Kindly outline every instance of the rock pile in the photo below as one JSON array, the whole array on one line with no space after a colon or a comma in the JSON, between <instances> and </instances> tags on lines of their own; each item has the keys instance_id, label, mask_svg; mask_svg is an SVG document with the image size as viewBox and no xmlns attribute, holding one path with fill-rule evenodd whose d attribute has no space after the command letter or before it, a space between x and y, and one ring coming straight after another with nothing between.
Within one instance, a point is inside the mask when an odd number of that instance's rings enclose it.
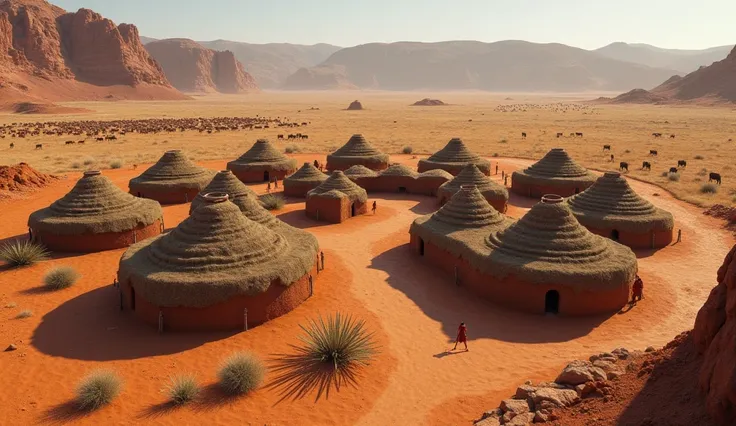
<instances>
[{"instance_id":1,"label":"rock pile","mask_svg":"<svg viewBox=\"0 0 736 426\"><path fill-rule=\"evenodd\" d=\"M360 101L356 100L355 100L348 106L347 110L363 110L363 107Z\"/></svg>"},{"instance_id":2,"label":"rock pile","mask_svg":"<svg viewBox=\"0 0 736 426\"><path fill-rule=\"evenodd\" d=\"M421 100L414 103L413 106L439 106L448 105L442 101L438 99L425 98Z\"/></svg>"},{"instance_id":3,"label":"rock pile","mask_svg":"<svg viewBox=\"0 0 736 426\"><path fill-rule=\"evenodd\" d=\"M44 174L37 171L25 163L21 163L11 166L0 166L0 190L9 191L18 191L31 188L41 188L46 186L57 179L55 176Z\"/></svg>"},{"instance_id":4,"label":"rock pile","mask_svg":"<svg viewBox=\"0 0 736 426\"><path fill-rule=\"evenodd\" d=\"M730 207L720 204L716 204L705 210L703 214L717 218L726 220L730 222L736 222L736 207Z\"/></svg>"}]
</instances>

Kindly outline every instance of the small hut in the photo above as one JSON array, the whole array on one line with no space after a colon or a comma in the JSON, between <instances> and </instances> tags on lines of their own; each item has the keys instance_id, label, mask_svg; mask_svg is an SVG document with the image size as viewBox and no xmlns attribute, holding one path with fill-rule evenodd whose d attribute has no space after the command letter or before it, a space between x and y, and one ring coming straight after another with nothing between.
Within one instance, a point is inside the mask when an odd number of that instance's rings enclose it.
<instances>
[{"instance_id":1,"label":"small hut","mask_svg":"<svg viewBox=\"0 0 736 426\"><path fill-rule=\"evenodd\" d=\"M347 109L348 110L363 110L363 107L360 101L356 100L352 102L351 102Z\"/></svg>"},{"instance_id":2,"label":"small hut","mask_svg":"<svg viewBox=\"0 0 736 426\"><path fill-rule=\"evenodd\" d=\"M284 189L284 195L295 197L305 197L307 192L317 187L329 177L319 170L311 163L305 162L301 168L294 174L284 179L283 183Z\"/></svg>"},{"instance_id":3,"label":"small hut","mask_svg":"<svg viewBox=\"0 0 736 426\"><path fill-rule=\"evenodd\" d=\"M296 160L288 158L270 144L269 140L263 139L258 139L256 143L246 152L236 160L227 163L227 169L232 171L238 179L245 183L256 182L269 182L277 179L282 180L288 175L292 174L296 169Z\"/></svg>"},{"instance_id":4,"label":"small hut","mask_svg":"<svg viewBox=\"0 0 736 426\"><path fill-rule=\"evenodd\" d=\"M190 208L190 214L196 208L204 203L204 194L211 193L223 193L228 194L230 200L233 202L242 197L250 197L254 199L258 198L257 194L251 189L240 181L230 170L222 170L217 172L211 181L192 201Z\"/></svg>"},{"instance_id":5,"label":"small hut","mask_svg":"<svg viewBox=\"0 0 736 426\"><path fill-rule=\"evenodd\" d=\"M566 197L582 192L594 183L597 177L572 159L564 149L554 148L545 155L541 160L522 171L512 172L512 191L520 195L534 198L543 196L545 194L555 194Z\"/></svg>"},{"instance_id":6,"label":"small hut","mask_svg":"<svg viewBox=\"0 0 736 426\"><path fill-rule=\"evenodd\" d=\"M98 171L87 171L69 193L46 208L36 211L30 215L28 222L33 238L53 251L74 252L94 252L126 247L134 243L160 234L163 229L163 215L161 207L157 201L138 198L121 190Z\"/></svg>"},{"instance_id":7,"label":"small hut","mask_svg":"<svg viewBox=\"0 0 736 426\"><path fill-rule=\"evenodd\" d=\"M344 170L356 165L361 165L373 170L385 170L388 166L389 160L389 156L377 150L360 134L354 134L346 144L334 152L327 155L327 162L326 167L328 171L339 170Z\"/></svg>"},{"instance_id":8,"label":"small hut","mask_svg":"<svg viewBox=\"0 0 736 426\"><path fill-rule=\"evenodd\" d=\"M420 173L416 176L414 185L411 191L412 193L417 194L432 196L438 195L439 189L440 187L453 179L453 175L441 169L433 169Z\"/></svg>"},{"instance_id":9,"label":"small hut","mask_svg":"<svg viewBox=\"0 0 736 426\"><path fill-rule=\"evenodd\" d=\"M364 187L367 191L384 192L395 192L404 193L411 192L415 184L418 173L405 165L399 164L392 164L386 169L378 173L377 177L371 180L368 187Z\"/></svg>"},{"instance_id":10,"label":"small hut","mask_svg":"<svg viewBox=\"0 0 736 426\"><path fill-rule=\"evenodd\" d=\"M368 213L367 194L365 190L346 177L342 171L334 171L329 178L316 188L308 192L306 204L306 216L319 220L335 223L340 223L352 217L363 214Z\"/></svg>"},{"instance_id":11,"label":"small hut","mask_svg":"<svg viewBox=\"0 0 736 426\"><path fill-rule=\"evenodd\" d=\"M316 238L307 232L290 227L274 231L247 218L226 194L206 194L204 203L170 233L131 246L121 257L118 274L123 308L133 311L147 323L158 326L164 330L244 330L280 316L292 310L310 296L316 271L316 261L319 250Z\"/></svg>"},{"instance_id":12,"label":"small hut","mask_svg":"<svg viewBox=\"0 0 736 426\"><path fill-rule=\"evenodd\" d=\"M372 182L378 175L378 173L364 166L360 165L354 165L344 171L345 175L359 186L365 189L371 186Z\"/></svg>"},{"instance_id":13,"label":"small hut","mask_svg":"<svg viewBox=\"0 0 736 426\"><path fill-rule=\"evenodd\" d=\"M590 187L581 193L568 199L567 203L572 212L580 223L593 233L607 237L632 248L658 249L668 245L673 241L674 220L672 214L656 207L651 203L640 196L631 188L625 178L617 172L607 172Z\"/></svg>"},{"instance_id":14,"label":"small hut","mask_svg":"<svg viewBox=\"0 0 736 426\"><path fill-rule=\"evenodd\" d=\"M164 204L178 204L190 202L212 179L214 172L205 168L198 166L186 157L182 151L178 150L167 151L153 166L144 171L141 175L130 180L129 185L130 193L139 197L152 199Z\"/></svg>"},{"instance_id":15,"label":"small hut","mask_svg":"<svg viewBox=\"0 0 736 426\"><path fill-rule=\"evenodd\" d=\"M439 168L446 171L453 175L457 175L467 164L475 164L485 175L490 175L490 162L471 152L466 146L460 138L452 138L445 147L428 158L419 160L418 169L419 173Z\"/></svg>"},{"instance_id":16,"label":"small hut","mask_svg":"<svg viewBox=\"0 0 736 426\"><path fill-rule=\"evenodd\" d=\"M453 180L444 184L439 188L438 197L441 205L451 198L463 186L468 185L472 185L476 187L490 204L498 211L504 213L506 212L509 195L508 191L505 187L495 183L492 179L481 172L475 164L467 164Z\"/></svg>"}]
</instances>

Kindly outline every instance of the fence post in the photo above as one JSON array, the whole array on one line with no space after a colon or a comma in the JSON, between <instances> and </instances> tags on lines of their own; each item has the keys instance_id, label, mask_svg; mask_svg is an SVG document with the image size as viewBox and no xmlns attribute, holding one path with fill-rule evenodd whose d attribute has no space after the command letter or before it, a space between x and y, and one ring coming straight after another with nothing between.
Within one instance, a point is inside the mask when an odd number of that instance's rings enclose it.
<instances>
[{"instance_id":1,"label":"fence post","mask_svg":"<svg viewBox=\"0 0 736 426\"><path fill-rule=\"evenodd\" d=\"M248 312L247 308L244 308L244 331L248 331Z\"/></svg>"},{"instance_id":2,"label":"fence post","mask_svg":"<svg viewBox=\"0 0 736 426\"><path fill-rule=\"evenodd\" d=\"M313 295L313 278L311 274L309 276L309 297L312 297Z\"/></svg>"},{"instance_id":3,"label":"fence post","mask_svg":"<svg viewBox=\"0 0 736 426\"><path fill-rule=\"evenodd\" d=\"M159 311L158 325L158 329L159 333L162 333L164 328L164 321L163 312L161 311Z\"/></svg>"},{"instance_id":4,"label":"fence post","mask_svg":"<svg viewBox=\"0 0 736 426\"><path fill-rule=\"evenodd\" d=\"M135 243L137 243L137 235L135 230L131 231L133 232L134 242Z\"/></svg>"}]
</instances>

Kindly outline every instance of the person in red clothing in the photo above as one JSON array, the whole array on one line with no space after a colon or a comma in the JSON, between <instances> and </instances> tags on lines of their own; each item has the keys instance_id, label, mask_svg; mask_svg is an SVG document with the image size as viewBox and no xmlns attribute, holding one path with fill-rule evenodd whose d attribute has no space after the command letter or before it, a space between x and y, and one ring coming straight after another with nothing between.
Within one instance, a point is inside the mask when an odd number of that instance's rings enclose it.
<instances>
[{"instance_id":1,"label":"person in red clothing","mask_svg":"<svg viewBox=\"0 0 736 426\"><path fill-rule=\"evenodd\" d=\"M631 303L633 304L642 299L643 297L643 280L637 275L634 283L632 289L632 299Z\"/></svg>"},{"instance_id":2,"label":"person in red clothing","mask_svg":"<svg viewBox=\"0 0 736 426\"><path fill-rule=\"evenodd\" d=\"M459 342L463 343L465 347L465 350L468 351L469 350L467 344L467 328L464 322L462 322L458 328L458 331L456 341L453 350L456 350Z\"/></svg>"}]
</instances>

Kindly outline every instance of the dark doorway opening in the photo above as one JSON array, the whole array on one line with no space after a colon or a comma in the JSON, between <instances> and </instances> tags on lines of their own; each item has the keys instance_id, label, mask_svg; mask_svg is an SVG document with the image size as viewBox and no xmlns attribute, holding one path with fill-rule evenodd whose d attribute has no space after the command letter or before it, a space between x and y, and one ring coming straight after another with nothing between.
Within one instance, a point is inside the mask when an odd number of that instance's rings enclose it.
<instances>
[{"instance_id":1,"label":"dark doorway opening","mask_svg":"<svg viewBox=\"0 0 736 426\"><path fill-rule=\"evenodd\" d=\"M424 256L425 252L425 244L422 238L419 238L419 254L420 256Z\"/></svg>"},{"instance_id":2,"label":"dark doorway opening","mask_svg":"<svg viewBox=\"0 0 736 426\"><path fill-rule=\"evenodd\" d=\"M399 193L406 193L407 191L406 187L399 187L398 190Z\"/></svg>"},{"instance_id":3,"label":"dark doorway opening","mask_svg":"<svg viewBox=\"0 0 736 426\"><path fill-rule=\"evenodd\" d=\"M578 194L580 192L579 188L575 188L575 194Z\"/></svg>"},{"instance_id":4,"label":"dark doorway opening","mask_svg":"<svg viewBox=\"0 0 736 426\"><path fill-rule=\"evenodd\" d=\"M130 306L133 311L136 309L135 302L135 291L133 287L131 287L131 295Z\"/></svg>"},{"instance_id":5,"label":"dark doorway opening","mask_svg":"<svg viewBox=\"0 0 736 426\"><path fill-rule=\"evenodd\" d=\"M351 204L351 217L354 217L355 215L355 204L353 204L355 203Z\"/></svg>"},{"instance_id":6,"label":"dark doorway opening","mask_svg":"<svg viewBox=\"0 0 736 426\"><path fill-rule=\"evenodd\" d=\"M263 181L268 182L270 182L270 175L268 171L264 171L263 180Z\"/></svg>"},{"instance_id":7,"label":"dark doorway opening","mask_svg":"<svg viewBox=\"0 0 736 426\"><path fill-rule=\"evenodd\" d=\"M611 233L611 239L615 241L618 241L619 239L619 231L614 229Z\"/></svg>"},{"instance_id":8,"label":"dark doorway opening","mask_svg":"<svg viewBox=\"0 0 736 426\"><path fill-rule=\"evenodd\" d=\"M551 290L546 293L545 300L545 313L550 313L555 314L559 313L559 292L555 290Z\"/></svg>"}]
</instances>

